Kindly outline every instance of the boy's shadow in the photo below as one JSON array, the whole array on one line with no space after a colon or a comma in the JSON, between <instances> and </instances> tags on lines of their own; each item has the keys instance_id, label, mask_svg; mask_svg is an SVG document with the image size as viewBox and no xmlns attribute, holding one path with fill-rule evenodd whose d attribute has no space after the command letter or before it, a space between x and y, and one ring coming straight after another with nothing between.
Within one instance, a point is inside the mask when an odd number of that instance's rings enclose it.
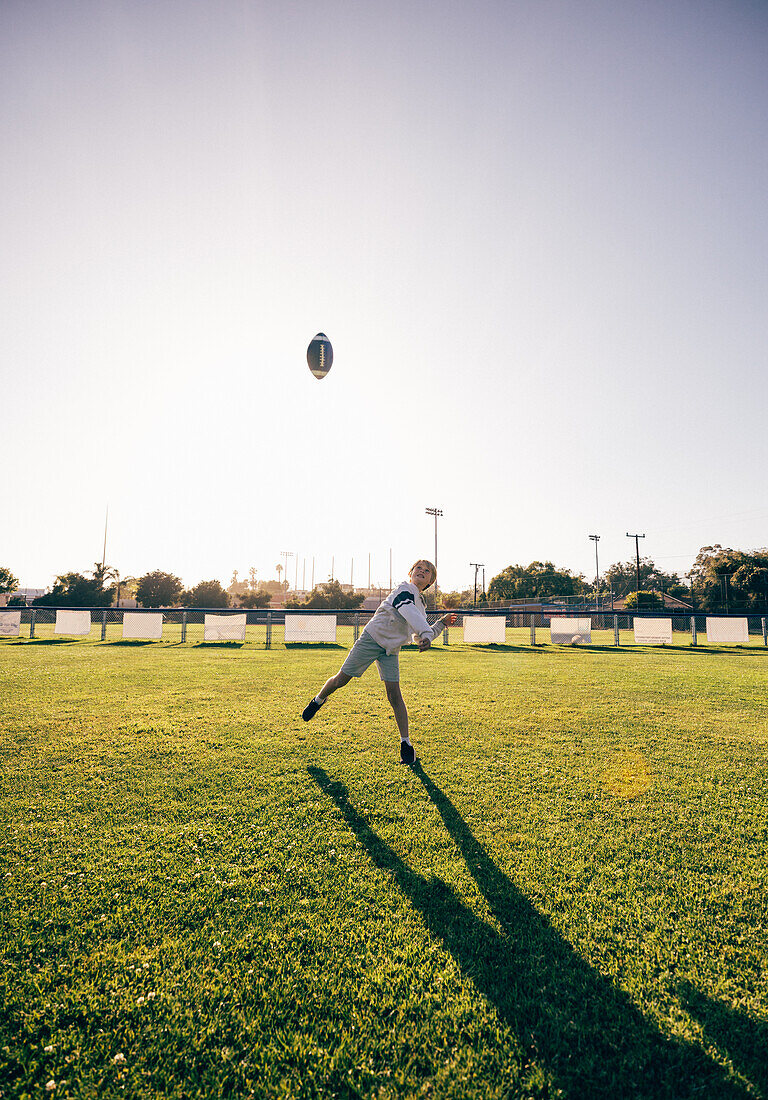
<instances>
[{"instance_id":1,"label":"boy's shadow","mask_svg":"<svg viewBox=\"0 0 768 1100\"><path fill-rule=\"evenodd\" d=\"M451 887L436 877L428 879L411 869L371 827L365 817L350 803L347 789L320 768L308 767L307 771L323 792L332 798L351 829L377 867L391 874L430 930L517 1036L525 1059L541 1065L566 1098L659 1098L746 1098L748 1093L698 1048L664 1034L636 1008L627 995L589 966L508 877L499 870L449 799L418 763L412 769L434 804L499 925L501 933L468 908Z\"/></svg>"},{"instance_id":2,"label":"boy's shadow","mask_svg":"<svg viewBox=\"0 0 768 1100\"><path fill-rule=\"evenodd\" d=\"M744 1012L704 995L688 982L683 982L678 990L681 1000L691 1014L699 1019L707 1038L720 1048L726 1050L736 1066L753 1084L759 1096L768 1096L768 1022L754 1019Z\"/></svg>"}]
</instances>

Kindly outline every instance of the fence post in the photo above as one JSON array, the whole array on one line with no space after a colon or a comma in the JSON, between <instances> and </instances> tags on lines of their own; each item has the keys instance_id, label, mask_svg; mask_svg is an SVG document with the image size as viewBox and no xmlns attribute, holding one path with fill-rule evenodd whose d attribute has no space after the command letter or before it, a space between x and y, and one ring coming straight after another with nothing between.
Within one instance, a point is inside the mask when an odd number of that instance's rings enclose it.
<instances>
[{"instance_id":1,"label":"fence post","mask_svg":"<svg viewBox=\"0 0 768 1100\"><path fill-rule=\"evenodd\" d=\"M768 633L766 623L766 619L764 616L761 620L763 639L764 645L768 647Z\"/></svg>"},{"instance_id":2,"label":"fence post","mask_svg":"<svg viewBox=\"0 0 768 1100\"><path fill-rule=\"evenodd\" d=\"M185 643L186 639L187 617L187 613L185 610L182 614L182 621L181 642Z\"/></svg>"},{"instance_id":3,"label":"fence post","mask_svg":"<svg viewBox=\"0 0 768 1100\"><path fill-rule=\"evenodd\" d=\"M102 615L102 620L101 641L105 641L106 636L107 614L106 608L104 609Z\"/></svg>"},{"instance_id":4,"label":"fence post","mask_svg":"<svg viewBox=\"0 0 768 1100\"><path fill-rule=\"evenodd\" d=\"M530 642L531 646L535 646L536 642L536 638L535 633L536 629L535 624L535 615L531 613L530 620Z\"/></svg>"},{"instance_id":5,"label":"fence post","mask_svg":"<svg viewBox=\"0 0 768 1100\"><path fill-rule=\"evenodd\" d=\"M270 650L271 646L272 620L272 614L269 610L266 615L266 639L265 648Z\"/></svg>"},{"instance_id":6,"label":"fence post","mask_svg":"<svg viewBox=\"0 0 768 1100\"><path fill-rule=\"evenodd\" d=\"M620 641L618 619L618 615L614 614L613 618L614 634L614 644L617 648L620 644Z\"/></svg>"},{"instance_id":7,"label":"fence post","mask_svg":"<svg viewBox=\"0 0 768 1100\"><path fill-rule=\"evenodd\" d=\"M354 617L354 643L358 640L359 636L360 618L360 614L358 610Z\"/></svg>"},{"instance_id":8,"label":"fence post","mask_svg":"<svg viewBox=\"0 0 768 1100\"><path fill-rule=\"evenodd\" d=\"M35 632L36 610L34 607L31 610L30 625L30 633L29 635L30 639L34 638Z\"/></svg>"},{"instance_id":9,"label":"fence post","mask_svg":"<svg viewBox=\"0 0 768 1100\"><path fill-rule=\"evenodd\" d=\"M691 646L696 647L697 645L697 638L696 623L695 616L691 616Z\"/></svg>"}]
</instances>

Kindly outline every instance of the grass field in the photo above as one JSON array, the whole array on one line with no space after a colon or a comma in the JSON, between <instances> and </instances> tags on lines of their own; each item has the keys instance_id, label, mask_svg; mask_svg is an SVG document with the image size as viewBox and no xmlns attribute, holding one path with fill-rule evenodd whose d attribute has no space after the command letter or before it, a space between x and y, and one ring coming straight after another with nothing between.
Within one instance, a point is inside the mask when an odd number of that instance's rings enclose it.
<instances>
[{"instance_id":1,"label":"grass field","mask_svg":"<svg viewBox=\"0 0 768 1100\"><path fill-rule=\"evenodd\" d=\"M451 646L402 656L403 684L420 765L399 766L395 726L374 669L337 696L307 725L299 710L345 655L342 648L108 644L43 640L0 642L2 761L0 777L0 1097L274 1097L575 1098L768 1096L768 653L761 647L740 650Z\"/></svg>"}]
</instances>

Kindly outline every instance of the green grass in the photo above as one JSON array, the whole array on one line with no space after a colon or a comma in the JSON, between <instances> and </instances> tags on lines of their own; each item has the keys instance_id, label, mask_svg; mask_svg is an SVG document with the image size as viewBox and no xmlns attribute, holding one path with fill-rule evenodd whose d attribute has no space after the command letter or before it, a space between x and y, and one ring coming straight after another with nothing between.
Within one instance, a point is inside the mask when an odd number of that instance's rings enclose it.
<instances>
[{"instance_id":1,"label":"green grass","mask_svg":"<svg viewBox=\"0 0 768 1100\"><path fill-rule=\"evenodd\" d=\"M768 653L758 647L740 650L451 646L402 656L403 686L421 766L400 767L394 723L374 669L335 698L307 725L299 710L345 655L343 649L132 645L0 642L2 741L0 786L0 1097L328 1097L575 1098L768 1096Z\"/></svg>"}]
</instances>

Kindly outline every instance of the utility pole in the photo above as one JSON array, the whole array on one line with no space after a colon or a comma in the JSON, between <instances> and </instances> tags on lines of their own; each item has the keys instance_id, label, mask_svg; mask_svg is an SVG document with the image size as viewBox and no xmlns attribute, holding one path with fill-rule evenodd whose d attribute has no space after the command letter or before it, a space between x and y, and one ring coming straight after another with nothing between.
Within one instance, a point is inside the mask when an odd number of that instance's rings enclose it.
<instances>
[{"instance_id":1,"label":"utility pole","mask_svg":"<svg viewBox=\"0 0 768 1100\"><path fill-rule=\"evenodd\" d=\"M484 568L484 563L468 563L475 568L474 587L473 608L476 608L477 586L477 577L479 568Z\"/></svg>"},{"instance_id":2,"label":"utility pole","mask_svg":"<svg viewBox=\"0 0 768 1100\"><path fill-rule=\"evenodd\" d=\"M589 538L594 541L595 545L596 571L596 594L595 598L596 602L596 610L599 610L599 575L598 552L598 543L601 537L600 535L589 535Z\"/></svg>"},{"instance_id":3,"label":"utility pole","mask_svg":"<svg viewBox=\"0 0 768 1100\"><path fill-rule=\"evenodd\" d=\"M639 538L646 538L646 534L634 534L626 533L626 537L634 538L636 543L636 590L638 594L638 606L639 604L640 576Z\"/></svg>"}]
</instances>

